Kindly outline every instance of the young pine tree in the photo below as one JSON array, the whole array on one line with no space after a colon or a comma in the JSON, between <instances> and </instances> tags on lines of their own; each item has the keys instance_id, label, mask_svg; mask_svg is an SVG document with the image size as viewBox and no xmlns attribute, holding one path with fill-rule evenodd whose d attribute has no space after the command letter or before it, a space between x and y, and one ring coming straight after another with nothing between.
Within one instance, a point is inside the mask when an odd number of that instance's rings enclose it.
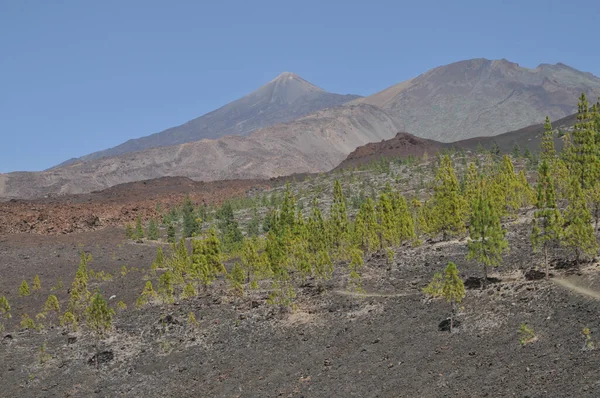
<instances>
[{"instance_id":1,"label":"young pine tree","mask_svg":"<svg viewBox=\"0 0 600 398\"><path fill-rule=\"evenodd\" d=\"M147 234L149 240L158 240L159 238L159 232L158 225L157 221L153 218L149 221L148 227Z\"/></svg>"},{"instance_id":2,"label":"young pine tree","mask_svg":"<svg viewBox=\"0 0 600 398\"><path fill-rule=\"evenodd\" d=\"M44 311L48 312L50 311L54 311L58 314L60 311L60 305L57 296L53 295L49 295L44 305Z\"/></svg>"},{"instance_id":3,"label":"young pine tree","mask_svg":"<svg viewBox=\"0 0 600 398\"><path fill-rule=\"evenodd\" d=\"M508 243L505 237L505 232L502 227L500 221L500 217L496 208L489 198L485 183L481 181L477 202L470 219L468 249L467 259L473 259L481 263L483 267L484 273L482 288L487 287L487 267L494 267L500 265L502 253L508 249Z\"/></svg>"},{"instance_id":4,"label":"young pine tree","mask_svg":"<svg viewBox=\"0 0 600 398\"><path fill-rule=\"evenodd\" d=\"M547 280L549 277L548 246L553 242L557 242L560 238L563 221L560 211L557 206L554 186L547 161L545 158L540 165L538 173L537 190L536 210L534 214L533 225L531 236L532 244L535 251L542 249L544 256L544 264Z\"/></svg>"},{"instance_id":5,"label":"young pine tree","mask_svg":"<svg viewBox=\"0 0 600 398\"><path fill-rule=\"evenodd\" d=\"M25 279L23 280L19 288L19 296L23 297L28 296L31 294L29 286Z\"/></svg>"},{"instance_id":6,"label":"young pine tree","mask_svg":"<svg viewBox=\"0 0 600 398\"><path fill-rule=\"evenodd\" d=\"M454 169L451 158L446 154L442 159L441 164L436 173L436 185L434 189L433 204L433 232L443 233L443 239L446 240L449 235L456 235L461 233L465 230L464 217L464 213L466 208L466 204L460 193L459 184Z\"/></svg>"},{"instance_id":7,"label":"young pine tree","mask_svg":"<svg viewBox=\"0 0 600 398\"><path fill-rule=\"evenodd\" d=\"M554 165L555 160L557 159L554 141L554 134L552 126L550 120L548 116L546 116L544 127L544 133L542 137L541 144L541 148L540 161L547 163L549 169L552 170Z\"/></svg>"},{"instance_id":8,"label":"young pine tree","mask_svg":"<svg viewBox=\"0 0 600 398\"><path fill-rule=\"evenodd\" d=\"M41 282L39 277L40 276L36 274L32 283L32 285L31 287L33 291L37 291L41 289Z\"/></svg>"},{"instance_id":9,"label":"young pine tree","mask_svg":"<svg viewBox=\"0 0 600 398\"><path fill-rule=\"evenodd\" d=\"M574 250L576 263L578 263L583 255L594 256L597 251L597 243L592 224L592 219L580 182L580 176L574 175L571 182L571 189L569 195L569 202L564 214L565 227L564 228L564 245Z\"/></svg>"},{"instance_id":10,"label":"young pine tree","mask_svg":"<svg viewBox=\"0 0 600 398\"><path fill-rule=\"evenodd\" d=\"M377 217L374 204L372 198L367 198L361 206L354 223L353 234L353 242L358 248L367 253L372 253L378 250L380 246L378 231L379 227L377 221Z\"/></svg>"},{"instance_id":11,"label":"young pine tree","mask_svg":"<svg viewBox=\"0 0 600 398\"><path fill-rule=\"evenodd\" d=\"M463 282L459 276L457 267L455 263L449 262L444 272L444 280L442 285L441 294L446 301L446 302L451 304L450 329L451 333L453 329L454 317L456 313L456 308L457 304L461 303L465 295L465 288Z\"/></svg>"},{"instance_id":12,"label":"young pine tree","mask_svg":"<svg viewBox=\"0 0 600 398\"><path fill-rule=\"evenodd\" d=\"M345 200L341 184L339 180L335 180L333 192L333 200L330 213L330 229L331 241L336 248L340 246L344 238L345 240L345 235L348 231L348 220Z\"/></svg>"},{"instance_id":13,"label":"young pine tree","mask_svg":"<svg viewBox=\"0 0 600 398\"><path fill-rule=\"evenodd\" d=\"M85 315L86 325L99 339L108 333L112 327L112 319L115 311L109 307L107 303L99 292L96 292L92 297L90 303L85 311Z\"/></svg>"},{"instance_id":14,"label":"young pine tree","mask_svg":"<svg viewBox=\"0 0 600 398\"><path fill-rule=\"evenodd\" d=\"M183 237L186 238L192 237L194 233L198 232L198 224L194 214L194 206L188 194L184 200L182 209L183 217Z\"/></svg>"},{"instance_id":15,"label":"young pine tree","mask_svg":"<svg viewBox=\"0 0 600 398\"><path fill-rule=\"evenodd\" d=\"M167 242L170 243L175 243L176 241L176 232L173 223L169 223L167 229Z\"/></svg>"},{"instance_id":16,"label":"young pine tree","mask_svg":"<svg viewBox=\"0 0 600 398\"><path fill-rule=\"evenodd\" d=\"M144 237L144 233L140 216L139 215L136 219L136 223L134 235L135 237L135 239L143 239Z\"/></svg>"}]
</instances>

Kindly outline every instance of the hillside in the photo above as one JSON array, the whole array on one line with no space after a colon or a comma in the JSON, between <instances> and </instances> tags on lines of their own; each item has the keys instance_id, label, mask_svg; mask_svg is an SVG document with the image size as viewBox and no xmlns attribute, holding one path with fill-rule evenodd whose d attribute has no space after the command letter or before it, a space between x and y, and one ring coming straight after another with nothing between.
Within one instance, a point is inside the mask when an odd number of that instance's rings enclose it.
<instances>
[{"instance_id":1,"label":"hillside","mask_svg":"<svg viewBox=\"0 0 600 398\"><path fill-rule=\"evenodd\" d=\"M340 105L359 97L355 95L343 95L330 93L310 83L294 73L284 72L276 78L253 92L218 109L178 126L144 137L129 140L118 146L66 161L56 167L66 166L77 162L117 156L146 149L176 145L206 139L214 139L229 135L245 135L258 129L289 121L319 110Z\"/></svg>"},{"instance_id":2,"label":"hillside","mask_svg":"<svg viewBox=\"0 0 600 398\"><path fill-rule=\"evenodd\" d=\"M600 78L559 63L555 65L542 64L532 70L506 60L473 59L438 67L409 80L367 97L355 100L354 103L366 103L380 107L397 120L401 127L401 131L407 131L417 136L444 142L451 142L479 136L492 136L518 129L543 121L546 115L555 120L566 117L576 111L577 98L583 91L593 103L600 95Z\"/></svg>"},{"instance_id":3,"label":"hillside","mask_svg":"<svg viewBox=\"0 0 600 398\"><path fill-rule=\"evenodd\" d=\"M403 158L410 156L420 157L424 154L433 155L447 148L461 149L475 151L479 148L490 149L494 144L504 153L509 153L517 146L522 154L528 149L532 154L540 151L540 140L544 130L544 124L536 124L521 129L490 137L479 137L448 143L420 138L408 133L401 132L391 139L368 144L357 148L336 168L341 169L367 164L380 159ZM563 141L559 138L558 131L565 132L570 131L576 122L576 114L574 114L553 122L553 127L555 131L555 145L557 149L561 149Z\"/></svg>"},{"instance_id":4,"label":"hillside","mask_svg":"<svg viewBox=\"0 0 600 398\"><path fill-rule=\"evenodd\" d=\"M197 180L210 181L241 178L245 179L268 178L298 173L327 171L335 167L354 149L369 142L390 138L398 131L398 125L386 113L371 105L362 104L323 110L290 122L260 130L247 137L230 136L215 140L205 140L174 146L146 150L111 158L79 163L42 172L28 173L20 172L1 175L0 198L33 198L47 195L85 193L123 183L169 176L183 176Z\"/></svg>"}]
</instances>

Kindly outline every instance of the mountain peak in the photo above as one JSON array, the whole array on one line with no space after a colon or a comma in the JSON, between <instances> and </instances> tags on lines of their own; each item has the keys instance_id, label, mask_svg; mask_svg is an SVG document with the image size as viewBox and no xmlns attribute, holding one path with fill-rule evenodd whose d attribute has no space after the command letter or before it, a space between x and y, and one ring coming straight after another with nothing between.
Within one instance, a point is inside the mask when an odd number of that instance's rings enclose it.
<instances>
[{"instance_id":1,"label":"mountain peak","mask_svg":"<svg viewBox=\"0 0 600 398\"><path fill-rule=\"evenodd\" d=\"M292 79L296 79L305 80L301 78L296 74L292 72L283 72L275 78L274 81L281 80Z\"/></svg>"},{"instance_id":2,"label":"mountain peak","mask_svg":"<svg viewBox=\"0 0 600 398\"><path fill-rule=\"evenodd\" d=\"M280 101L284 103L291 104L299 98L308 95L312 95L316 93L326 93L325 91L302 78L296 74L291 72L283 72L274 79L253 93L262 97L267 98L272 102Z\"/></svg>"}]
</instances>

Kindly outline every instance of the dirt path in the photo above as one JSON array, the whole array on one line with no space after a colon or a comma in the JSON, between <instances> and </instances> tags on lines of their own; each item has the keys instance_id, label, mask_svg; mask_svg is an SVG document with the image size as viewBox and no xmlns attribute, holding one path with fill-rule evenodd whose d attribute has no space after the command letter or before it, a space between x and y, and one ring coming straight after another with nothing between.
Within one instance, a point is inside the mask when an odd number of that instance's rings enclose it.
<instances>
[{"instance_id":1,"label":"dirt path","mask_svg":"<svg viewBox=\"0 0 600 398\"><path fill-rule=\"evenodd\" d=\"M581 286L579 286L568 280L564 279L552 279L555 283L573 292L598 300L600 300L600 292L595 291Z\"/></svg>"}]
</instances>

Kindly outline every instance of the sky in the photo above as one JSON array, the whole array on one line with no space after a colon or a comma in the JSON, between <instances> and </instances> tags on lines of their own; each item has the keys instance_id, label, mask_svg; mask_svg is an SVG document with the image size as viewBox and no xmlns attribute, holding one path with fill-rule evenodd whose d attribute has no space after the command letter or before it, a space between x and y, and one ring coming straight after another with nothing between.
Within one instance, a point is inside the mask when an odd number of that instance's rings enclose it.
<instances>
[{"instance_id":1,"label":"sky","mask_svg":"<svg viewBox=\"0 0 600 398\"><path fill-rule=\"evenodd\" d=\"M600 77L600 54L590 43L600 17L600 7L595 7L591 1L572 6L565 0L446 1L322 0L284 1L243 0L197 1L112 0L94 1L0 0L0 172L42 170L66 160L117 145L127 140L155 133L195 118L253 91L285 71L293 72L330 92L369 95L438 66L470 58L507 59L527 67L560 62Z\"/></svg>"}]
</instances>

